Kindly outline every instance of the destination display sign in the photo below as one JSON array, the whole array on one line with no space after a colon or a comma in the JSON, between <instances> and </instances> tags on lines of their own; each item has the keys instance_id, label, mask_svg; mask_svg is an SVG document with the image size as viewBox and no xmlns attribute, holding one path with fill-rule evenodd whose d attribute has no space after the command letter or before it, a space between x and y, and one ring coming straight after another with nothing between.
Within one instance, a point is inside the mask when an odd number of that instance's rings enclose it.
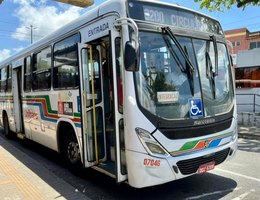
<instances>
[{"instance_id":1,"label":"destination display sign","mask_svg":"<svg viewBox=\"0 0 260 200\"><path fill-rule=\"evenodd\" d=\"M134 2L129 3L129 13L130 17L136 19L155 23L168 25L173 26L178 28L189 29L204 32L218 34L222 36L223 32L219 23L213 19L207 17L194 12L176 7L172 7L144 2L136 2L132 1Z\"/></svg>"}]
</instances>

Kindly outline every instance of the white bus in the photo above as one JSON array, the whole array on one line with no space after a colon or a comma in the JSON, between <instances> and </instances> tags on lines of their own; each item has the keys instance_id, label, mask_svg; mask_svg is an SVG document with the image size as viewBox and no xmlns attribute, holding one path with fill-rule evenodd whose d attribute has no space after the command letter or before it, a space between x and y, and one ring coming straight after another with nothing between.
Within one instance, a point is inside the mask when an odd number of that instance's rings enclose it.
<instances>
[{"instance_id":1,"label":"white bus","mask_svg":"<svg viewBox=\"0 0 260 200\"><path fill-rule=\"evenodd\" d=\"M91 167L115 178L117 183L127 182L132 186L138 188L161 184L196 174L200 174L212 169L217 165L233 157L237 148L236 106L235 102L233 77L225 39L219 22L200 13L179 6L159 2L126 0L111 0L97 7L93 10L1 63L1 85L0 118L6 136L10 137L13 131L18 137L30 139L62 154L67 164L73 167Z\"/></svg>"}]
</instances>

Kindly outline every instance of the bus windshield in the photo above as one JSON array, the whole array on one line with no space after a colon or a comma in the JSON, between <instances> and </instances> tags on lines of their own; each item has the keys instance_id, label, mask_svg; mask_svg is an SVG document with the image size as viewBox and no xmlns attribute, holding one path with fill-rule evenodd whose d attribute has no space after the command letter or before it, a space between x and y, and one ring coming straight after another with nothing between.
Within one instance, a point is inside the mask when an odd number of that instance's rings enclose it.
<instances>
[{"instance_id":1,"label":"bus windshield","mask_svg":"<svg viewBox=\"0 0 260 200\"><path fill-rule=\"evenodd\" d=\"M146 32L140 32L140 51L141 55L139 72L135 72L135 81L138 101L142 107L151 113L162 118L170 120L179 119L186 119L192 117L209 117L228 112L232 108L233 92L231 74L227 51L225 45L221 43L217 43L217 48L218 54L215 54L213 42L209 40L193 39L188 37L178 36L176 38L181 45L194 68L193 73L187 73L188 66L187 61L181 53L175 42L171 38L160 33ZM213 69L218 69L218 75L214 77L214 87L211 87L212 78L208 74L208 63L207 59L210 59ZM201 104L197 114L191 113L195 101L199 101ZM215 67L215 55L218 55L218 68Z\"/></svg>"}]
</instances>

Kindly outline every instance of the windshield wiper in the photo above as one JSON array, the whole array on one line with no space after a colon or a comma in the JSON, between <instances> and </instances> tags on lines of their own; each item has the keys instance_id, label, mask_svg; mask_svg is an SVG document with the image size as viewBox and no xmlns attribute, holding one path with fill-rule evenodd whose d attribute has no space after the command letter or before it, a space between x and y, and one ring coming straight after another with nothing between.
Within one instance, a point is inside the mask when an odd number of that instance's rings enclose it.
<instances>
[{"instance_id":1,"label":"windshield wiper","mask_svg":"<svg viewBox=\"0 0 260 200\"><path fill-rule=\"evenodd\" d=\"M162 29L164 33L166 33L173 41L176 45L178 49L184 58L187 63L189 68L190 68L193 73L194 69L193 65L185 52L180 43L176 37L172 32L170 28L168 27L163 27Z\"/></svg>"},{"instance_id":2,"label":"windshield wiper","mask_svg":"<svg viewBox=\"0 0 260 200\"><path fill-rule=\"evenodd\" d=\"M218 51L217 47L216 36L215 35L211 35L210 38L213 43L214 50L215 64L215 72L214 70L213 75L214 77L218 76Z\"/></svg>"},{"instance_id":3,"label":"windshield wiper","mask_svg":"<svg viewBox=\"0 0 260 200\"><path fill-rule=\"evenodd\" d=\"M190 84L190 88L192 95L193 97L194 95L194 85L193 72L189 66L188 68L188 64L187 61L185 61L186 65L187 77L190 83L189 86ZM184 50L187 56L189 57L188 50L187 52L187 48L188 47L184 46Z\"/></svg>"},{"instance_id":4,"label":"windshield wiper","mask_svg":"<svg viewBox=\"0 0 260 200\"><path fill-rule=\"evenodd\" d=\"M209 42L207 42L206 49L205 58L206 56L206 75L210 82L210 85L212 90L212 94L214 99L216 98L216 94L215 81L215 76L213 70L212 62L209 54Z\"/></svg>"},{"instance_id":5,"label":"windshield wiper","mask_svg":"<svg viewBox=\"0 0 260 200\"><path fill-rule=\"evenodd\" d=\"M181 66L182 66L181 71L187 74L187 77L189 81L190 89L193 97L194 93L194 82L193 77L194 67L190 60L188 56L187 48L185 46L183 50L183 48L178 40L169 27L163 27L162 29L163 33L168 35L174 43L178 49L185 60L186 65L184 69L183 67L178 57L174 51L173 48L171 44L167 44L169 43L168 39L164 36L164 40L165 40L168 47L169 48L171 53L174 54L174 58L176 59L177 58L180 65Z\"/></svg>"},{"instance_id":6,"label":"windshield wiper","mask_svg":"<svg viewBox=\"0 0 260 200\"><path fill-rule=\"evenodd\" d=\"M175 60L177 64L178 67L180 68L181 72L185 73L186 71L181 62L179 58L176 54L170 42L166 36L167 35L163 35L163 38L167 46L167 47L169 50L171 54Z\"/></svg>"}]
</instances>

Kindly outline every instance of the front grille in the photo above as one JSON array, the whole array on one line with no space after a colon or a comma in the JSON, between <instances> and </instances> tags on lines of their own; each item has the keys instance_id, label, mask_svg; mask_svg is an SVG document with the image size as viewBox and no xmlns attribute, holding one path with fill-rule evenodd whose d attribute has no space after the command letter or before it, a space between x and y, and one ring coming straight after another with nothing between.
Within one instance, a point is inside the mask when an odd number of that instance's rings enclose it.
<instances>
[{"instance_id":1,"label":"front grille","mask_svg":"<svg viewBox=\"0 0 260 200\"><path fill-rule=\"evenodd\" d=\"M201 126L194 126L178 128L166 129L159 129L167 138L172 140L177 139L182 139L198 137L216 133L227 129L231 126L232 122L232 118L230 118L230 119Z\"/></svg>"},{"instance_id":2,"label":"front grille","mask_svg":"<svg viewBox=\"0 0 260 200\"><path fill-rule=\"evenodd\" d=\"M177 165L180 171L183 175L187 175L191 174L196 173L200 165L205 164L210 162L215 161L215 165L217 165L221 163L227 158L230 148L229 148L222 150L213 154L211 154L195 158L184 160L177 162Z\"/></svg>"}]
</instances>

